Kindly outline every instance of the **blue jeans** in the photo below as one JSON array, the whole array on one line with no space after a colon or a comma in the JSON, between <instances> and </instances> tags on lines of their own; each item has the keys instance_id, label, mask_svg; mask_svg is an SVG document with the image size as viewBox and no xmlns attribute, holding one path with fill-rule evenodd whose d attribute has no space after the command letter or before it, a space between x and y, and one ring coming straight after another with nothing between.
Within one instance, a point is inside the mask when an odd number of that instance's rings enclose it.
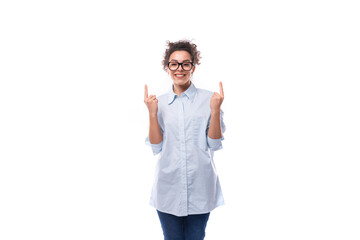
<instances>
[{"instance_id":1,"label":"blue jeans","mask_svg":"<svg viewBox=\"0 0 360 240\"><path fill-rule=\"evenodd\" d=\"M157 209L164 237L164 240L203 240L205 236L205 230L210 213L202 214L191 215L180 217L170 214L158 211Z\"/></svg>"}]
</instances>

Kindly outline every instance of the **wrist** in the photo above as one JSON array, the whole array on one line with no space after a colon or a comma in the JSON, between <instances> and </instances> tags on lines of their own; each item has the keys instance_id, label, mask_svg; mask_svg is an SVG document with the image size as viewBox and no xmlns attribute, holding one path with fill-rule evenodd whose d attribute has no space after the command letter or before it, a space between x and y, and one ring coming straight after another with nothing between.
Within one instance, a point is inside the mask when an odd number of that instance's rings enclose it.
<instances>
[{"instance_id":1,"label":"wrist","mask_svg":"<svg viewBox=\"0 0 360 240\"><path fill-rule=\"evenodd\" d=\"M220 109L216 109L218 108L215 109L211 109L211 115L215 115L219 114L220 116Z\"/></svg>"},{"instance_id":2,"label":"wrist","mask_svg":"<svg viewBox=\"0 0 360 240\"><path fill-rule=\"evenodd\" d=\"M149 112L149 117L152 118L157 118L157 112Z\"/></svg>"}]
</instances>

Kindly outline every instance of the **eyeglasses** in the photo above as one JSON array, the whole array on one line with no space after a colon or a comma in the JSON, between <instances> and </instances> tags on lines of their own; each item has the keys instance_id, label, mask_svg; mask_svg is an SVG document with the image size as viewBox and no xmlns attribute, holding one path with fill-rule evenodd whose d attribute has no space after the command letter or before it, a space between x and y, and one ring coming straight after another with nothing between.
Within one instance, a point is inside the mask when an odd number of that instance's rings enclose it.
<instances>
[{"instance_id":1,"label":"eyeglasses","mask_svg":"<svg viewBox=\"0 0 360 240\"><path fill-rule=\"evenodd\" d=\"M188 71L192 69L193 65L193 63L191 62L185 62L181 63L175 62L168 62L168 66L171 71L175 71L176 70L181 66L183 70Z\"/></svg>"}]
</instances>

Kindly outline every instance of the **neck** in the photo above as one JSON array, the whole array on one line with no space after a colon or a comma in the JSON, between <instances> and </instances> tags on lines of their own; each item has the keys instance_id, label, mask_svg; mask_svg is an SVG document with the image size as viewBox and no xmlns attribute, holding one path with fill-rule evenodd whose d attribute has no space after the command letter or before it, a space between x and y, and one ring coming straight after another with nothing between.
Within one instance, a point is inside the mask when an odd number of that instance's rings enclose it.
<instances>
[{"instance_id":1,"label":"neck","mask_svg":"<svg viewBox=\"0 0 360 240\"><path fill-rule=\"evenodd\" d=\"M174 87L173 89L175 94L178 94L176 95L181 96L181 93L185 92L190 86L191 85L191 81L189 81L189 83L185 85L175 85L174 83Z\"/></svg>"}]
</instances>

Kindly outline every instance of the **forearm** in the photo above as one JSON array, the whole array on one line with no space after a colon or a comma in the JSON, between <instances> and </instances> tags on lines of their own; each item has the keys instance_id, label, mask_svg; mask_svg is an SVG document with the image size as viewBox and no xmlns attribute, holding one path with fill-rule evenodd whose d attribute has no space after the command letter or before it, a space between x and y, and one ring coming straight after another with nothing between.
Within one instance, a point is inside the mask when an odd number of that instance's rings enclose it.
<instances>
[{"instance_id":1,"label":"forearm","mask_svg":"<svg viewBox=\"0 0 360 240\"><path fill-rule=\"evenodd\" d=\"M150 124L149 129L149 140L151 144L159 144L163 140L163 136L161 132L157 116L157 114L149 114L149 120Z\"/></svg>"},{"instance_id":2,"label":"forearm","mask_svg":"<svg viewBox=\"0 0 360 240\"><path fill-rule=\"evenodd\" d=\"M222 137L222 133L220 119L220 110L216 111L212 111L211 114L210 124L208 132L208 136L213 139L218 139Z\"/></svg>"}]
</instances>

